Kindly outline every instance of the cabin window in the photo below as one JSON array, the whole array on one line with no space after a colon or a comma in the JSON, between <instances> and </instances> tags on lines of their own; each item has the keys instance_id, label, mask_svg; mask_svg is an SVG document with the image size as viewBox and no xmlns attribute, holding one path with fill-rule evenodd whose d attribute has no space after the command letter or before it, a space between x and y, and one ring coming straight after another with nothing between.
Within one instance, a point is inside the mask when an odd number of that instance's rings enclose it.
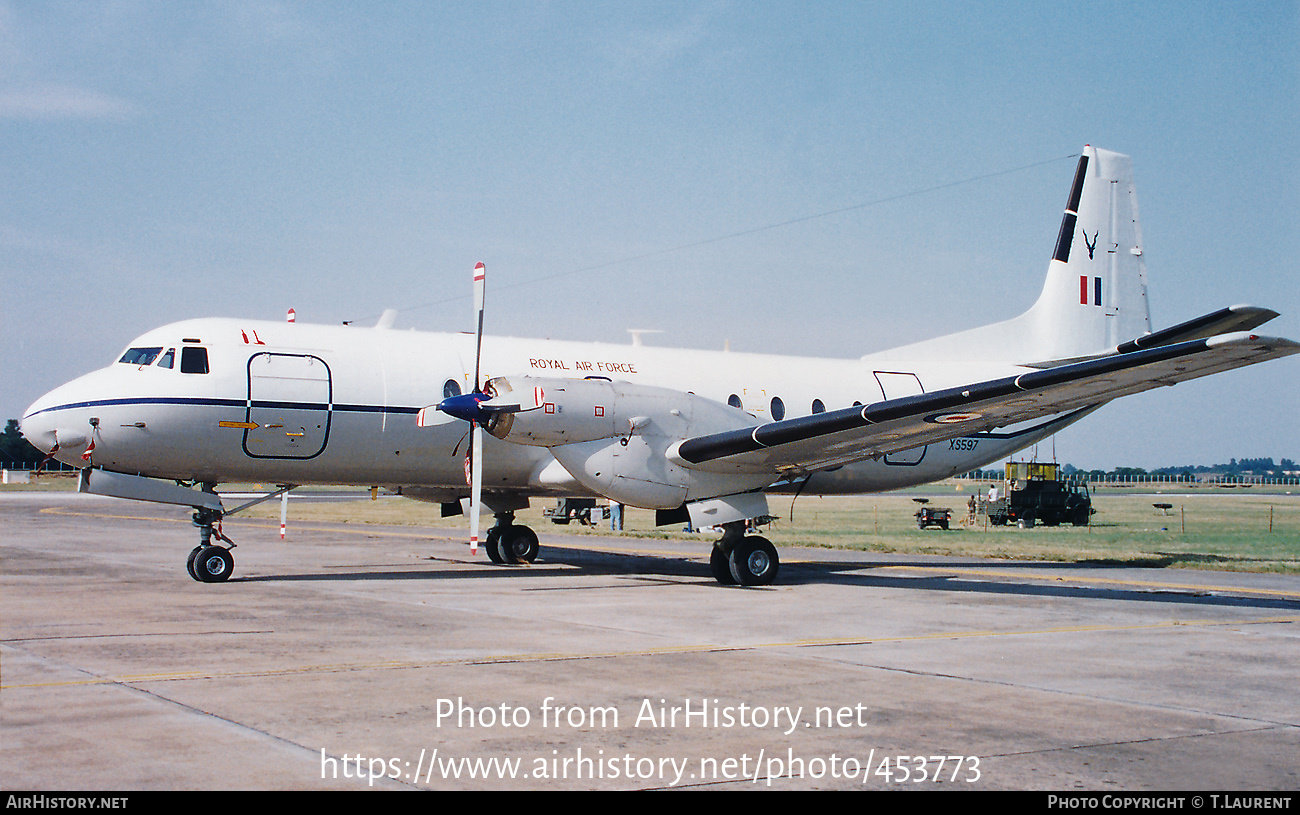
<instances>
[{"instance_id":1,"label":"cabin window","mask_svg":"<svg viewBox=\"0 0 1300 815\"><path fill-rule=\"evenodd\" d=\"M770 415L774 421L781 421L785 416L786 410L782 399L778 396L774 396L770 402Z\"/></svg>"},{"instance_id":2,"label":"cabin window","mask_svg":"<svg viewBox=\"0 0 1300 815\"><path fill-rule=\"evenodd\" d=\"M162 347L141 347L129 349L118 362L141 366L150 365L162 351Z\"/></svg>"},{"instance_id":3,"label":"cabin window","mask_svg":"<svg viewBox=\"0 0 1300 815\"><path fill-rule=\"evenodd\" d=\"M181 354L180 369L182 373L199 374L207 374L209 370L208 355L205 347L183 347Z\"/></svg>"},{"instance_id":4,"label":"cabin window","mask_svg":"<svg viewBox=\"0 0 1300 815\"><path fill-rule=\"evenodd\" d=\"M811 412L814 414L824 413L826 410L824 403L819 399L814 399L811 406Z\"/></svg>"},{"instance_id":5,"label":"cabin window","mask_svg":"<svg viewBox=\"0 0 1300 815\"><path fill-rule=\"evenodd\" d=\"M743 404L740 397L738 395L733 393L728 397L727 404L735 408L743 409Z\"/></svg>"},{"instance_id":6,"label":"cabin window","mask_svg":"<svg viewBox=\"0 0 1300 815\"><path fill-rule=\"evenodd\" d=\"M158 363L158 367L163 368L172 369L174 365L175 352L175 348L169 348L161 357Z\"/></svg>"},{"instance_id":7,"label":"cabin window","mask_svg":"<svg viewBox=\"0 0 1300 815\"><path fill-rule=\"evenodd\" d=\"M444 383L443 394L443 398L449 398L461 395L461 390L458 382L453 379L449 379Z\"/></svg>"}]
</instances>

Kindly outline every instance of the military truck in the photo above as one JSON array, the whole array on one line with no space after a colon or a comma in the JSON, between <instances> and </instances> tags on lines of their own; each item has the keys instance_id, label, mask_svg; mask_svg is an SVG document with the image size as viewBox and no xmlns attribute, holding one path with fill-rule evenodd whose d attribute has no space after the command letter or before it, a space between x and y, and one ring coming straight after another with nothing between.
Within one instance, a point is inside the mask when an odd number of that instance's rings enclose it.
<instances>
[{"instance_id":1,"label":"military truck","mask_svg":"<svg viewBox=\"0 0 1300 815\"><path fill-rule=\"evenodd\" d=\"M1058 463L1008 462L1000 496L988 500L985 505L990 524L997 526L1013 523L1024 528L1032 527L1037 523L1053 527L1067 522L1079 527L1088 525L1093 512L1090 494L1086 483L1080 480L1062 479Z\"/></svg>"}]
</instances>

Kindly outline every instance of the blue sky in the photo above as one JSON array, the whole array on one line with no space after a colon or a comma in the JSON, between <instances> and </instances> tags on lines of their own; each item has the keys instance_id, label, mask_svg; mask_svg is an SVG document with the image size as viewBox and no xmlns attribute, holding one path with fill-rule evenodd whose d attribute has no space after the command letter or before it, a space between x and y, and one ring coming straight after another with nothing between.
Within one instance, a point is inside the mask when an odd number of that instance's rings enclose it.
<instances>
[{"instance_id":1,"label":"blue sky","mask_svg":"<svg viewBox=\"0 0 1300 815\"><path fill-rule=\"evenodd\" d=\"M1014 315L1032 302L1041 286L1079 149L1085 142L1134 156L1154 320L1161 327L1240 301L1282 311L1266 331L1299 339L1297 127L1300 27L1296 3L652 3L0 2L0 328L0 412L14 418L43 391L111 360L136 335L169 321L211 315L281 319L290 306L304 322L373 321L386 307L400 307L399 327L468 329L468 271L481 259L490 270L489 332L626 343L628 327L662 329L654 344L848 357ZM1294 358L1120 401L1057 437L1057 457L1080 466L1159 466L1261 456L1300 457L1300 360ZM749 230L876 201L882 202L758 232Z\"/></svg>"}]
</instances>

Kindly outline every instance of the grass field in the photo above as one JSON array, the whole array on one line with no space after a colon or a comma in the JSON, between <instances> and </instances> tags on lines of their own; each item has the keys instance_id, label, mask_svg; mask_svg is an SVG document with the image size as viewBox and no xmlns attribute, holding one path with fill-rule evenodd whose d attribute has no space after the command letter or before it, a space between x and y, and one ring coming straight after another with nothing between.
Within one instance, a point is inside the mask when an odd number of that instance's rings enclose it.
<instances>
[{"instance_id":1,"label":"grass field","mask_svg":"<svg viewBox=\"0 0 1300 815\"><path fill-rule=\"evenodd\" d=\"M778 547L803 546L889 552L1244 571L1300 573L1300 494L1276 493L1198 488L1140 493L1121 488L1103 488L1095 493L1093 524L1088 527L1038 527L1028 530L1006 527L964 526L964 513L971 486L944 483L896 493L849 497L800 497L793 505L793 522L790 496L772 496L769 501L772 513L780 517L762 532ZM311 521L468 528L468 520L462 516L442 518L439 506L381 494L377 500L361 499L325 502L290 501L290 524ZM687 533L680 526L656 528L652 512L627 508L624 535L657 538L700 539L702 554L717 534L711 532ZM516 519L540 532L552 531L576 534L610 534L607 520L592 527L554 525L541 514L548 501L536 501ZM913 515L917 506L912 497L929 497L932 505L954 509L954 528L917 530ZM235 517L279 518L279 502L272 500ZM0 489L69 489L72 479L46 479L43 485L6 487ZM1173 504L1166 512L1151 506L1160 502Z\"/></svg>"}]
</instances>

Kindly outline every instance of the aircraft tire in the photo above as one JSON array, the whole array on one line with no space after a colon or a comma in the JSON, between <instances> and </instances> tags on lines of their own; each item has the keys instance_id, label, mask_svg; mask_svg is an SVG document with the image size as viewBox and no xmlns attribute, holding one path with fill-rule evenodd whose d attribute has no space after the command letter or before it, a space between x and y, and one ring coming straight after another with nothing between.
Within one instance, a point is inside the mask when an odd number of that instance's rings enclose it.
<instances>
[{"instance_id":1,"label":"aircraft tire","mask_svg":"<svg viewBox=\"0 0 1300 815\"><path fill-rule=\"evenodd\" d=\"M510 563L531 563L535 561L539 552L539 542L536 534L530 527L519 525L511 525L502 535L504 545L500 547L503 558Z\"/></svg>"},{"instance_id":2,"label":"aircraft tire","mask_svg":"<svg viewBox=\"0 0 1300 815\"><path fill-rule=\"evenodd\" d=\"M228 580L233 571L234 563L233 557L228 549L218 546L210 546L203 548L194 558L194 569L200 582L213 583L224 582Z\"/></svg>"},{"instance_id":3,"label":"aircraft tire","mask_svg":"<svg viewBox=\"0 0 1300 815\"><path fill-rule=\"evenodd\" d=\"M774 581L779 570L779 560L775 547L767 540L759 536L747 536L733 547L729 560L731 574L737 583L744 586L755 586L768 585Z\"/></svg>"},{"instance_id":4,"label":"aircraft tire","mask_svg":"<svg viewBox=\"0 0 1300 815\"><path fill-rule=\"evenodd\" d=\"M736 581L732 574L728 554L719 546L715 544L712 549L710 560L710 567L712 575L718 583L724 586L736 585Z\"/></svg>"},{"instance_id":5,"label":"aircraft tire","mask_svg":"<svg viewBox=\"0 0 1300 815\"><path fill-rule=\"evenodd\" d=\"M500 543L502 535L502 529L499 527L494 527L488 530L485 541L485 548L490 561L495 564L504 565L506 561L502 553Z\"/></svg>"},{"instance_id":6,"label":"aircraft tire","mask_svg":"<svg viewBox=\"0 0 1300 815\"><path fill-rule=\"evenodd\" d=\"M188 554L186 566L188 574L196 581L201 580L195 569L195 560L202 548L201 546L197 546Z\"/></svg>"}]
</instances>

